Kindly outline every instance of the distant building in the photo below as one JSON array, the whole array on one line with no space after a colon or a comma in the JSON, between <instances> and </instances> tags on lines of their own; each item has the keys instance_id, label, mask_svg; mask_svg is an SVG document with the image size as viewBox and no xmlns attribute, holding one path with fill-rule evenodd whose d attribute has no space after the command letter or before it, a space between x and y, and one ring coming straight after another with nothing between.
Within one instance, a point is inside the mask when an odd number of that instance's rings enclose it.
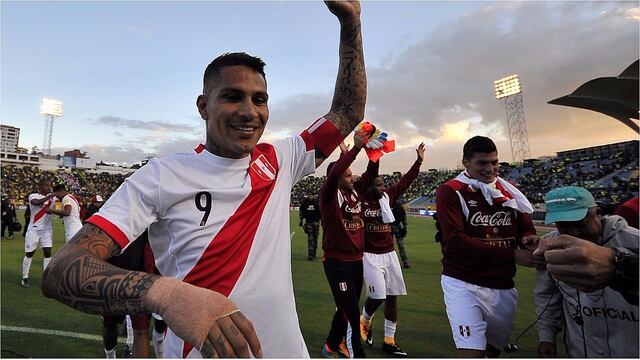
<instances>
[{"instance_id":1,"label":"distant building","mask_svg":"<svg viewBox=\"0 0 640 360\"><path fill-rule=\"evenodd\" d=\"M63 156L65 157L84 158L89 158L85 155L87 154L86 152L82 152L78 149L76 149L69 151L65 151Z\"/></svg>"},{"instance_id":2,"label":"distant building","mask_svg":"<svg viewBox=\"0 0 640 360\"><path fill-rule=\"evenodd\" d=\"M0 151L8 153L15 153L18 147L20 131L20 128L8 125L1 124L0 127Z\"/></svg>"},{"instance_id":3,"label":"distant building","mask_svg":"<svg viewBox=\"0 0 640 360\"><path fill-rule=\"evenodd\" d=\"M70 151L65 151L63 156L60 156L58 160L58 165L63 168L68 168L91 169L96 169L96 161L86 156L87 152L82 152L78 149L74 149Z\"/></svg>"}]
</instances>

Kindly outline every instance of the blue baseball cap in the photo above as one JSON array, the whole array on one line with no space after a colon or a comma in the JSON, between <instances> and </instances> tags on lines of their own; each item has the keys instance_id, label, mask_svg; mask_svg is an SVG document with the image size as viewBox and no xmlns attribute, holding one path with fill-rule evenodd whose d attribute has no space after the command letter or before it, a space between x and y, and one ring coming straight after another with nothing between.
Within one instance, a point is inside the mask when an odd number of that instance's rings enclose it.
<instances>
[{"instance_id":1,"label":"blue baseball cap","mask_svg":"<svg viewBox=\"0 0 640 360\"><path fill-rule=\"evenodd\" d=\"M597 206L595 200L589 191L581 187L570 186L550 190L545 196L546 214L544 223L549 224L557 222L574 221L578 221L584 219L587 213L588 209Z\"/></svg>"}]
</instances>

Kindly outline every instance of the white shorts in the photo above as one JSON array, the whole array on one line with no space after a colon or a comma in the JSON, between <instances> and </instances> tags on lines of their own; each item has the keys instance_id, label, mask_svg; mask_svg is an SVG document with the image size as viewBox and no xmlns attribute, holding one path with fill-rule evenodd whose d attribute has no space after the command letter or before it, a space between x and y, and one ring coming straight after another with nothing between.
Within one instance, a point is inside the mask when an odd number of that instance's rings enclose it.
<instances>
[{"instance_id":1,"label":"white shorts","mask_svg":"<svg viewBox=\"0 0 640 360\"><path fill-rule=\"evenodd\" d=\"M463 349L486 350L487 343L501 351L507 342L512 330L515 314L518 294L516 289L494 289L475 285L442 274L441 281L447 314L452 331L454 341L457 349Z\"/></svg>"},{"instance_id":2,"label":"white shorts","mask_svg":"<svg viewBox=\"0 0 640 360\"><path fill-rule=\"evenodd\" d=\"M35 250L40 246L41 248L52 247L52 230L27 230L25 237L25 252L31 252Z\"/></svg>"},{"instance_id":3,"label":"white shorts","mask_svg":"<svg viewBox=\"0 0 640 360\"><path fill-rule=\"evenodd\" d=\"M392 251L384 254L364 253L363 262L364 277L367 287L367 297L373 299L386 299L387 295L394 296L407 294L399 260L395 251Z\"/></svg>"},{"instance_id":4,"label":"white shorts","mask_svg":"<svg viewBox=\"0 0 640 360\"><path fill-rule=\"evenodd\" d=\"M75 226L70 226L70 228L67 232L66 230L65 233L66 243L68 243L73 237L82 227L82 225L73 225Z\"/></svg>"}]
</instances>

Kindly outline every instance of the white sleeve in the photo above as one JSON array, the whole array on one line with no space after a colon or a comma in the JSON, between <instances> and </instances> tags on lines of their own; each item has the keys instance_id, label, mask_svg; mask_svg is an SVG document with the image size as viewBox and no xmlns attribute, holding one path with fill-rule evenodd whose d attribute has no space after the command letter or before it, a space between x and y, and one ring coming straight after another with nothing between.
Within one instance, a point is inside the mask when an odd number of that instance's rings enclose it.
<instances>
[{"instance_id":1,"label":"white sleeve","mask_svg":"<svg viewBox=\"0 0 640 360\"><path fill-rule=\"evenodd\" d=\"M94 216L87 220L109 234L120 246L123 250L131 242L140 236L150 224L157 220L158 216L161 212L159 198L161 179L161 161L154 158L128 178L121 185Z\"/></svg>"},{"instance_id":2,"label":"white sleeve","mask_svg":"<svg viewBox=\"0 0 640 360\"><path fill-rule=\"evenodd\" d=\"M61 202L62 203L62 207L64 210L64 207L68 205L72 205L72 202L68 196L64 196Z\"/></svg>"},{"instance_id":3,"label":"white sleeve","mask_svg":"<svg viewBox=\"0 0 640 360\"><path fill-rule=\"evenodd\" d=\"M300 135L286 138L275 142L274 145L282 155L282 171L289 171L292 181L292 186L305 176L315 172L315 149L308 145Z\"/></svg>"}]
</instances>

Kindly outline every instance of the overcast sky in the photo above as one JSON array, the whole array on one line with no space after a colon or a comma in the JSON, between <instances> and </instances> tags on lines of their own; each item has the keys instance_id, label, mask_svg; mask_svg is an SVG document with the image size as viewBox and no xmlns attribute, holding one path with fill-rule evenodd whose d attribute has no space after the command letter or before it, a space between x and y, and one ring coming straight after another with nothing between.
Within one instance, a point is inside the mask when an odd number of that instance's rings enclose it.
<instances>
[{"instance_id":1,"label":"overcast sky","mask_svg":"<svg viewBox=\"0 0 640 360\"><path fill-rule=\"evenodd\" d=\"M296 134L329 110L338 63L338 22L321 1L293 2L1 2L1 123L21 127L20 147L42 147L44 122L38 111L42 96L62 100L65 115L55 122L52 145L54 154L77 147L98 161L134 163L151 154L162 155L191 149L204 140L204 124L196 112L195 99L201 90L202 72L212 58L226 51L244 51L265 59L269 87L271 116L263 140ZM362 25L368 81L366 119L385 129L396 142L399 150L382 158L382 172L405 171L415 159L414 148L423 140L428 145L424 168L454 167L460 163L462 143L473 135L491 136L498 145L501 160L512 161L504 105L493 97L493 80L516 73L522 81L529 144L533 156L551 155L564 150L638 138L635 133L612 118L594 112L547 104L550 100L570 93L584 82L599 77L618 75L639 56L639 2L375 2L362 3ZM356 171L364 170L364 155L353 165Z\"/></svg>"}]
</instances>

